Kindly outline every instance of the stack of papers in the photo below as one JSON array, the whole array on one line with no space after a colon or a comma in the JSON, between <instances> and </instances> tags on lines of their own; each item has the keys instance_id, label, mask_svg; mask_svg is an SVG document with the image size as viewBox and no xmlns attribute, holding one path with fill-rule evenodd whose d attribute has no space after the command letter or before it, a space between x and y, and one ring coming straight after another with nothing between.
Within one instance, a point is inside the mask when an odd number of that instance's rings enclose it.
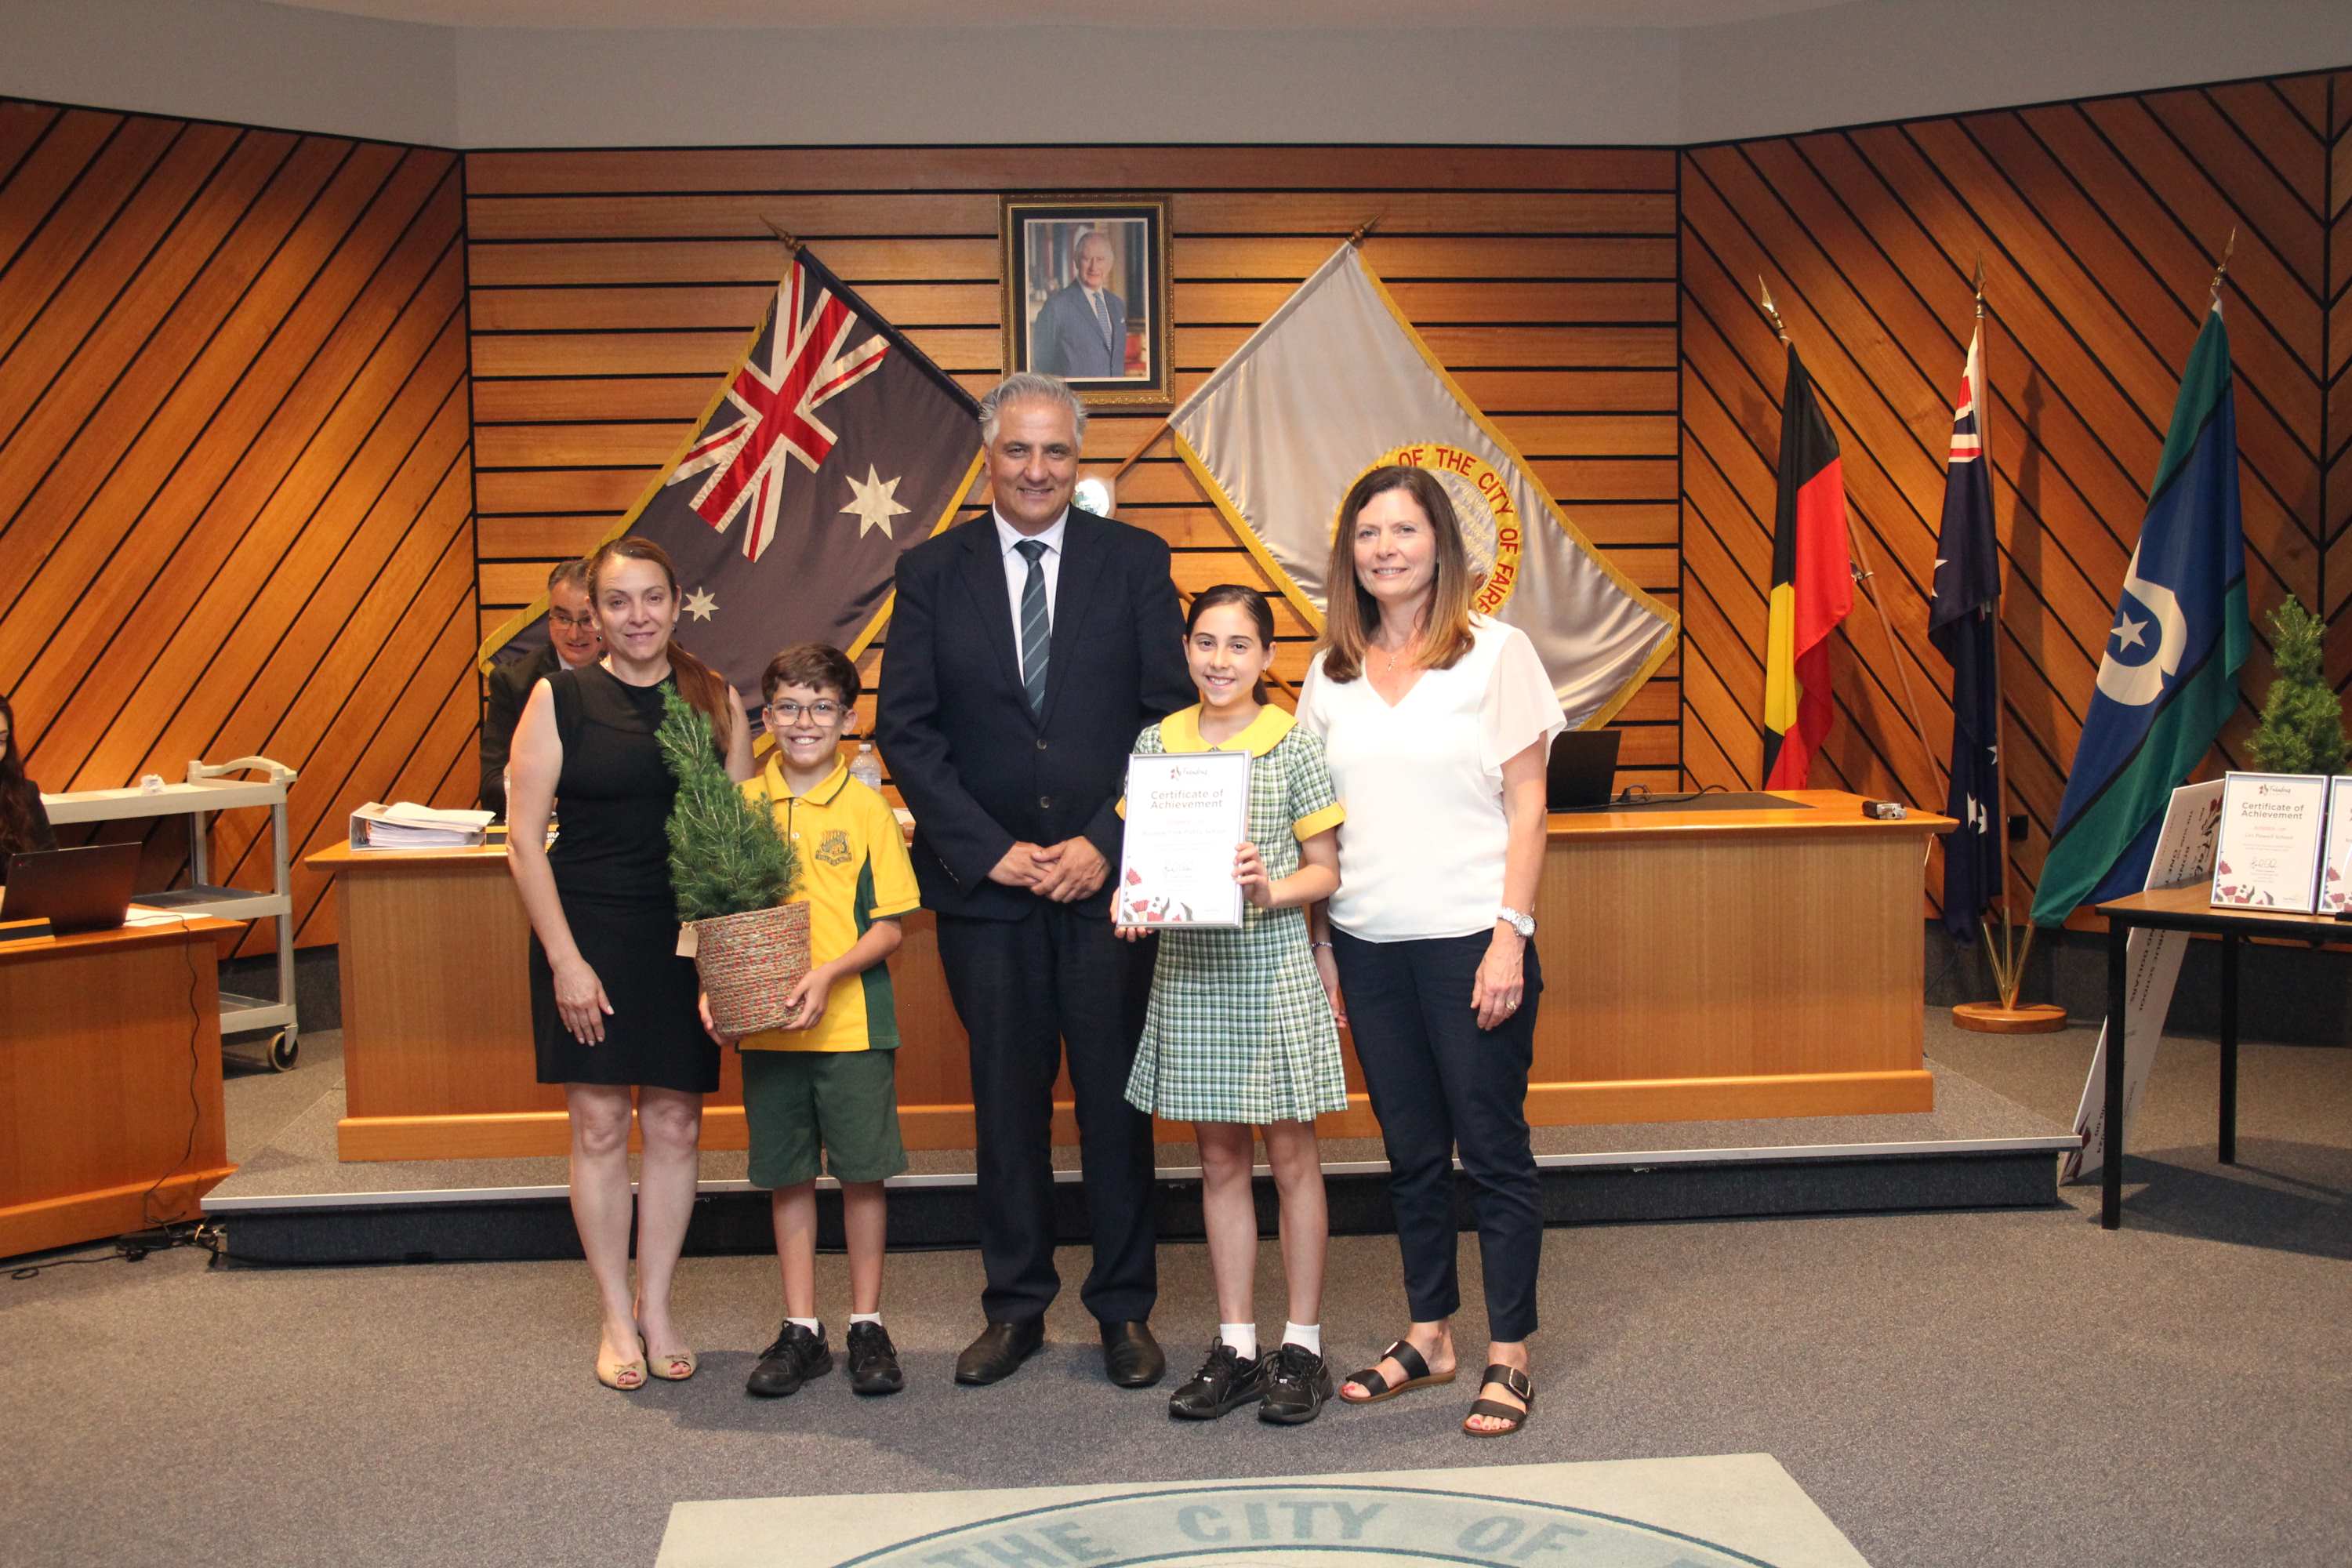
<instances>
[{"instance_id":1,"label":"stack of papers","mask_svg":"<svg viewBox=\"0 0 2352 1568\"><path fill-rule=\"evenodd\" d=\"M388 806L373 801L352 813L350 844L353 849L423 848L475 846L483 844L494 814L488 811L433 808L404 801Z\"/></svg>"}]
</instances>

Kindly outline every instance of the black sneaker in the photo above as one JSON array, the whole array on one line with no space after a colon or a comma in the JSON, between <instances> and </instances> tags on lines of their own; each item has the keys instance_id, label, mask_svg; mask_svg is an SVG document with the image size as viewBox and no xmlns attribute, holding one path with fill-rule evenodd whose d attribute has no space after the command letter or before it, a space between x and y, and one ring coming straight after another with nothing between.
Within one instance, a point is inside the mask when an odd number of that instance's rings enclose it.
<instances>
[{"instance_id":1,"label":"black sneaker","mask_svg":"<svg viewBox=\"0 0 2352 1568\"><path fill-rule=\"evenodd\" d=\"M1266 1362L1265 1394L1258 1414L1263 1421L1279 1424L1300 1424L1314 1420L1335 1389L1324 1357L1299 1345L1285 1342Z\"/></svg>"},{"instance_id":2,"label":"black sneaker","mask_svg":"<svg viewBox=\"0 0 2352 1568\"><path fill-rule=\"evenodd\" d=\"M863 1395L896 1393L903 1388L903 1377L893 1343L884 1327L878 1322L853 1322L847 1331L845 1354L846 1371L854 1393Z\"/></svg>"},{"instance_id":3,"label":"black sneaker","mask_svg":"<svg viewBox=\"0 0 2352 1568\"><path fill-rule=\"evenodd\" d=\"M775 1341L761 1352L761 1359L747 1380L747 1394L762 1397L781 1397L795 1394L807 1380L830 1371L834 1361L830 1350L821 1334L786 1321Z\"/></svg>"},{"instance_id":4,"label":"black sneaker","mask_svg":"<svg viewBox=\"0 0 2352 1568\"><path fill-rule=\"evenodd\" d=\"M1264 1363L1256 1358L1243 1359L1234 1349L1215 1340L1201 1368L1171 1394L1169 1403L1171 1416L1185 1419L1207 1420L1218 1418L1241 1405L1259 1400L1265 1392Z\"/></svg>"}]
</instances>

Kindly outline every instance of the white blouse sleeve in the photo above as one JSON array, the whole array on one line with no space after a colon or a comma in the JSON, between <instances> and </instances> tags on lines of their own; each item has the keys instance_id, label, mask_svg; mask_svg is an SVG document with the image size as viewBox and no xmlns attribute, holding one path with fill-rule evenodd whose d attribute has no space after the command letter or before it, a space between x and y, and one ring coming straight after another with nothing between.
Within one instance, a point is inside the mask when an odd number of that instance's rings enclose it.
<instances>
[{"instance_id":1,"label":"white blouse sleeve","mask_svg":"<svg viewBox=\"0 0 2352 1568\"><path fill-rule=\"evenodd\" d=\"M1318 652L1313 658L1298 689L1294 718L1298 724L1320 740L1328 738L1328 716L1323 712L1320 700L1324 684L1322 655Z\"/></svg>"},{"instance_id":2,"label":"white blouse sleeve","mask_svg":"<svg viewBox=\"0 0 2352 1568\"><path fill-rule=\"evenodd\" d=\"M1567 726L1566 717L1548 672L1527 636L1517 628L1505 626L1496 665L1484 696L1481 712L1481 761L1488 773L1498 778L1504 763L1540 739L1545 743L1547 756L1551 740Z\"/></svg>"}]
</instances>

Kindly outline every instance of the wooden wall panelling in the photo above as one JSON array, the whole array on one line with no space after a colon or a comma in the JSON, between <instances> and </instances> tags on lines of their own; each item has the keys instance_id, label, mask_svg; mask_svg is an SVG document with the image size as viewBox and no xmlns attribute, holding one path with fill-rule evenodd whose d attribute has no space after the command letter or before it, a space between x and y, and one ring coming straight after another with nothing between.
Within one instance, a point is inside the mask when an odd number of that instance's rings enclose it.
<instances>
[{"instance_id":1,"label":"wooden wall panelling","mask_svg":"<svg viewBox=\"0 0 2352 1568\"><path fill-rule=\"evenodd\" d=\"M2326 141L2327 271L2326 275L2321 458L2325 548L2321 563L2321 585L2333 634L2327 643L2327 668L2339 692L2352 691L2352 71L2328 78L2313 122Z\"/></svg>"},{"instance_id":2,"label":"wooden wall panelling","mask_svg":"<svg viewBox=\"0 0 2352 1568\"><path fill-rule=\"evenodd\" d=\"M1760 629L1779 426L1780 355L1750 301L1755 273L1767 274L1843 444L1848 489L1935 745L1948 745L1948 670L1924 639L1950 401L1970 323L1969 279L1979 254L1987 264L1990 459L2006 575L2003 611L2004 739L2013 800L2030 825L2011 862L2028 890L2046 845L2188 351L2201 322L2211 261L2232 224L2240 230L2229 295L2255 650L2242 680L2248 697L2210 765L2234 764L2271 667L2260 617L2286 593L2341 606L2347 579L2328 570L2347 508L2328 475L2342 454L2343 273L2335 238L2346 211L2344 73L2145 94L1695 149L1683 160L1681 339L1685 610L1684 753L1695 782L1753 784L1759 759ZM1874 732L1832 738L1828 761L1851 788L1872 789L1886 763L1913 799L1941 799L1885 699L1895 664L1860 598L1834 656L1840 724ZM2333 650L2338 681L2352 682L2341 637Z\"/></svg>"},{"instance_id":3,"label":"wooden wall panelling","mask_svg":"<svg viewBox=\"0 0 2352 1568\"><path fill-rule=\"evenodd\" d=\"M189 759L268 753L298 769L291 854L340 835L350 805L403 789L446 805L470 797L473 775L451 761L472 747L474 605L461 170L454 154L342 139L0 102L0 546L19 567L21 589L0 608L0 689L12 692L30 772L48 789L119 785L152 771L177 779ZM247 887L267 883L256 822L232 816L218 826L216 873ZM151 837L145 876L163 880L184 869L184 837L166 824ZM309 922L318 889L298 879L296 921Z\"/></svg>"},{"instance_id":4,"label":"wooden wall panelling","mask_svg":"<svg viewBox=\"0 0 2352 1568\"><path fill-rule=\"evenodd\" d=\"M1383 215L1366 253L1433 349L1528 456L1537 475L1600 549L1670 605L1678 596L1673 155L1653 150L1357 148L908 148L479 153L467 156L480 600L485 628L537 595L551 561L592 545L657 473L760 312L786 258L762 220L791 229L947 370L978 393L1000 373L997 194L1016 189L1168 190L1173 194L1174 356L1181 396L1233 351L1365 216ZM1169 540L1181 586L1265 579L1165 447L1121 482L1120 514ZM1681 774L1678 665L1622 715L1628 778L1673 788ZM1090 424L1088 464L1112 467L1152 433L1157 417L1104 415ZM1285 612L1276 672L1296 680L1307 659L1307 628Z\"/></svg>"}]
</instances>

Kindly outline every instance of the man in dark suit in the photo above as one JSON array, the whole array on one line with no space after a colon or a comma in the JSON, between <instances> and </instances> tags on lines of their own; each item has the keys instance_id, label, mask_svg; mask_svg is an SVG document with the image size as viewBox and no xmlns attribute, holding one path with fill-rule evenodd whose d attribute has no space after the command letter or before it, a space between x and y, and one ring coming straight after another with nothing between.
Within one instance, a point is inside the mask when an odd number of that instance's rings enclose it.
<instances>
[{"instance_id":1,"label":"man in dark suit","mask_svg":"<svg viewBox=\"0 0 2352 1568\"><path fill-rule=\"evenodd\" d=\"M1108 920L1109 885L1119 859L1125 763L1142 728L1192 701L1168 547L1156 536L1072 508L1085 411L1062 381L1027 374L1008 377L981 405L993 510L908 550L900 557L879 689L876 736L917 823L913 857L925 905L937 912L939 952L952 1000L970 1037L987 1327L957 1361L958 1382L994 1383L1043 1343L1043 1316L1056 1292L1050 1099L1065 1043L1073 1082L1093 1259L1081 1298L1100 1324L1107 1373L1121 1386L1150 1386L1165 1369L1147 1321L1157 1294L1150 1192L1154 1161L1150 1121L1122 1098L1140 1030L1153 956L1149 944L1117 941Z\"/></svg>"},{"instance_id":2,"label":"man in dark suit","mask_svg":"<svg viewBox=\"0 0 2352 1568\"><path fill-rule=\"evenodd\" d=\"M1078 280L1047 296L1031 330L1032 367L1040 373L1079 379L1114 378L1126 376L1127 318L1125 301L1107 288L1113 267L1113 247L1108 237L1092 229L1078 238L1074 254Z\"/></svg>"},{"instance_id":3,"label":"man in dark suit","mask_svg":"<svg viewBox=\"0 0 2352 1568\"><path fill-rule=\"evenodd\" d=\"M602 656L603 642L593 611L585 560L572 560L558 564L548 576L549 644L534 654L495 666L486 678L485 710L479 738L480 767L479 796L482 805L503 819L506 808L506 770L512 735L536 681L565 668L578 668Z\"/></svg>"}]
</instances>

